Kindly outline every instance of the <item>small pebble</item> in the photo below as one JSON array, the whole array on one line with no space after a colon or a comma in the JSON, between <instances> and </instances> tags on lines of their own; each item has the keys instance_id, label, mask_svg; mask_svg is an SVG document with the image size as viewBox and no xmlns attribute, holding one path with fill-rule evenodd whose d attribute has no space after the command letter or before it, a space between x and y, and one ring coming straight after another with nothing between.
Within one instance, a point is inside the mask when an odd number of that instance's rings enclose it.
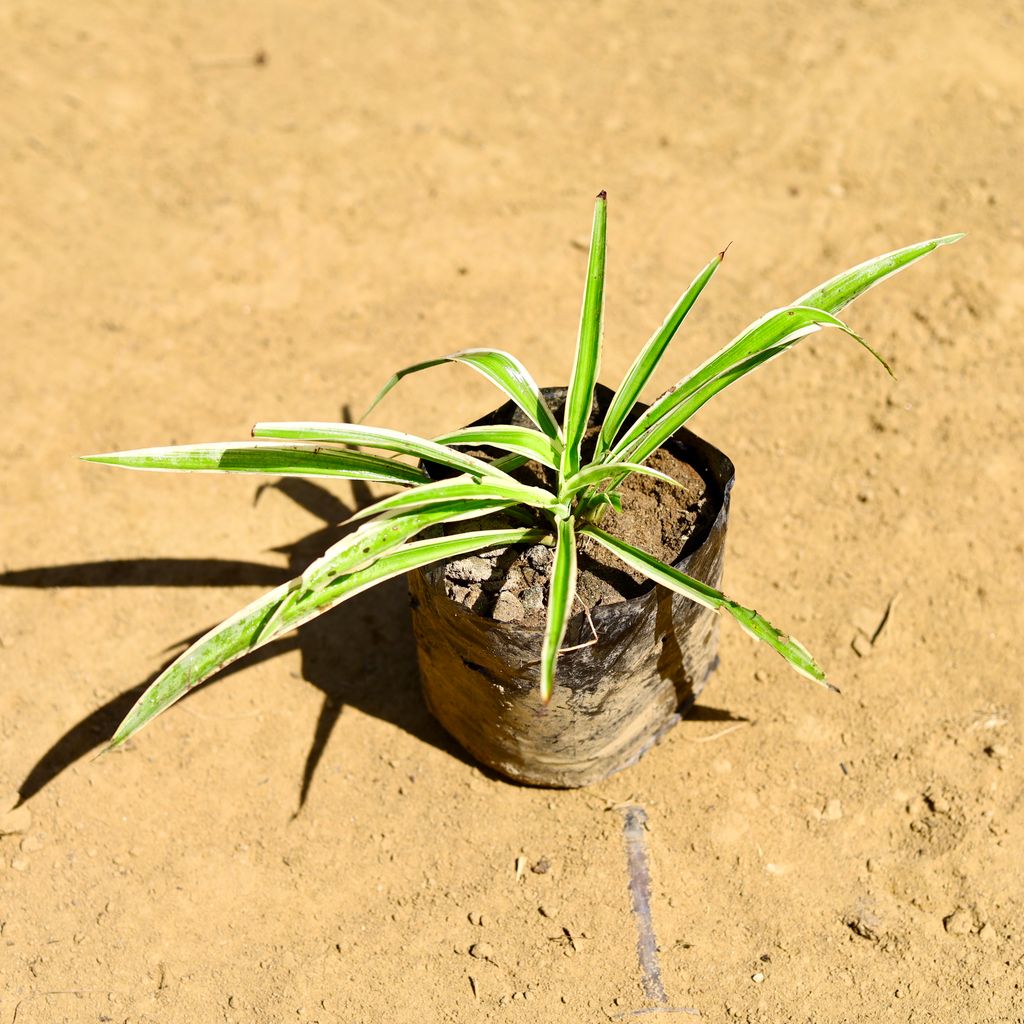
<instances>
[{"instance_id":1,"label":"small pebble","mask_svg":"<svg viewBox=\"0 0 1024 1024\"><path fill-rule=\"evenodd\" d=\"M11 866L14 870L23 872L29 868L30 863L26 858L20 857L16 857L11 860Z\"/></svg>"},{"instance_id":2,"label":"small pebble","mask_svg":"<svg viewBox=\"0 0 1024 1024\"><path fill-rule=\"evenodd\" d=\"M547 567L552 562L553 553L550 547L543 545L536 545L527 552L527 560L532 567L539 569Z\"/></svg>"},{"instance_id":3,"label":"small pebble","mask_svg":"<svg viewBox=\"0 0 1024 1024\"><path fill-rule=\"evenodd\" d=\"M972 914L963 908L959 908L951 914L944 918L943 922L945 929L948 934L960 936L969 934L973 929L974 924Z\"/></svg>"},{"instance_id":4,"label":"small pebble","mask_svg":"<svg viewBox=\"0 0 1024 1024\"><path fill-rule=\"evenodd\" d=\"M1006 746L999 744L994 744L986 747L984 752L989 757L996 760L1003 760L1008 758L1009 754L1009 750Z\"/></svg>"},{"instance_id":5,"label":"small pebble","mask_svg":"<svg viewBox=\"0 0 1024 1024\"><path fill-rule=\"evenodd\" d=\"M491 562L480 556L470 556L448 563L444 572L448 579L466 582L481 582L490 578L494 568Z\"/></svg>"},{"instance_id":6,"label":"small pebble","mask_svg":"<svg viewBox=\"0 0 1024 1024\"><path fill-rule=\"evenodd\" d=\"M990 923L986 923L979 929L979 938L986 943L995 943L998 939L998 935L994 927Z\"/></svg>"},{"instance_id":7,"label":"small pebble","mask_svg":"<svg viewBox=\"0 0 1024 1024\"><path fill-rule=\"evenodd\" d=\"M832 798L827 803L822 812L822 816L823 820L834 821L841 819L843 814L841 801L837 798Z\"/></svg>"},{"instance_id":8,"label":"small pebble","mask_svg":"<svg viewBox=\"0 0 1024 1024\"><path fill-rule=\"evenodd\" d=\"M522 595L522 604L524 609L528 611L538 611L544 609L544 592L542 588L534 586L526 589Z\"/></svg>"},{"instance_id":9,"label":"small pebble","mask_svg":"<svg viewBox=\"0 0 1024 1024\"><path fill-rule=\"evenodd\" d=\"M496 600L492 614L493 619L498 622L511 622L520 621L524 616L524 608L522 602L512 592L502 591Z\"/></svg>"},{"instance_id":10,"label":"small pebble","mask_svg":"<svg viewBox=\"0 0 1024 1024\"><path fill-rule=\"evenodd\" d=\"M37 852L43 848L43 843L37 836L29 835L24 838L19 845L22 852L29 853Z\"/></svg>"},{"instance_id":11,"label":"small pebble","mask_svg":"<svg viewBox=\"0 0 1024 1024\"><path fill-rule=\"evenodd\" d=\"M759 984L763 982L766 976L761 972L757 972L752 975L751 981Z\"/></svg>"},{"instance_id":12,"label":"small pebble","mask_svg":"<svg viewBox=\"0 0 1024 1024\"><path fill-rule=\"evenodd\" d=\"M550 863L546 857L542 857L531 866L531 871L536 874L545 874L549 871L551 866Z\"/></svg>"},{"instance_id":13,"label":"small pebble","mask_svg":"<svg viewBox=\"0 0 1024 1024\"><path fill-rule=\"evenodd\" d=\"M554 919L557 915L558 909L558 905L549 905L545 904L538 908L540 914L544 917L550 919Z\"/></svg>"},{"instance_id":14,"label":"small pebble","mask_svg":"<svg viewBox=\"0 0 1024 1024\"><path fill-rule=\"evenodd\" d=\"M493 960L494 952L493 948L487 943L482 942L473 944L469 949L469 954L476 959Z\"/></svg>"},{"instance_id":15,"label":"small pebble","mask_svg":"<svg viewBox=\"0 0 1024 1024\"><path fill-rule=\"evenodd\" d=\"M768 677L766 672L762 669L758 669L754 674L754 678L757 682L762 684L767 682Z\"/></svg>"},{"instance_id":16,"label":"small pebble","mask_svg":"<svg viewBox=\"0 0 1024 1024\"><path fill-rule=\"evenodd\" d=\"M485 920L483 915L476 911L471 911L468 915L469 922L474 925L480 927L484 926Z\"/></svg>"}]
</instances>

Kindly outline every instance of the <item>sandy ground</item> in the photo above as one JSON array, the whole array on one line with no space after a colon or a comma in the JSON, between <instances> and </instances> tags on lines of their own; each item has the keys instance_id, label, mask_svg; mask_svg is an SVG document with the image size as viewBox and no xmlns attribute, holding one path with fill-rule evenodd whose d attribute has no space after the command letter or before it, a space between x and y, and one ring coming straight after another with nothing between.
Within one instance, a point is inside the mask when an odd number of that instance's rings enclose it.
<instances>
[{"instance_id":1,"label":"sandy ground","mask_svg":"<svg viewBox=\"0 0 1024 1024\"><path fill-rule=\"evenodd\" d=\"M653 916L669 1007L696 1009L707 1022L1024 1021L1021 459L1023 29L1019 5L867 0L851 4L479 4L216 2L176 4L9 0L0 7L0 318L3 481L0 487L0 791L28 797L0 840L0 1022L599 1022L646 1007L628 893L621 803L647 809ZM254 478L133 475L75 462L76 454L151 444L244 437L254 419L337 418L344 402L357 410L394 366L477 343L511 347L545 383L564 382L570 363L593 195L611 193L606 381L613 384L692 274L729 240L734 245L659 382L697 363L753 318L863 257L956 229L970 235L858 302L848 319L893 360L896 384L842 336L821 336L715 401L694 423L738 465L725 583L816 651L845 693L837 699L807 684L725 622L721 668L696 714L638 766L587 792L522 789L479 772L452 747L421 705L402 585L388 585L197 693L114 757L88 758L172 648L277 582L326 543L356 496L349 487L258 487ZM469 421L496 403L484 380L452 367L404 383L377 420L428 434ZM852 642L892 608L875 645Z\"/></svg>"}]
</instances>

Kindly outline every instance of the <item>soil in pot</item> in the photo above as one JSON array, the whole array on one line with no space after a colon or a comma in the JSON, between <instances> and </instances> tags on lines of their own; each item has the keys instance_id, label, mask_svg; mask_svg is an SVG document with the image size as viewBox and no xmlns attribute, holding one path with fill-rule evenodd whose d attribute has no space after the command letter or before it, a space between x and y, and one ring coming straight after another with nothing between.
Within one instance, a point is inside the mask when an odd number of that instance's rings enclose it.
<instances>
[{"instance_id":1,"label":"soil in pot","mask_svg":"<svg viewBox=\"0 0 1024 1024\"><path fill-rule=\"evenodd\" d=\"M622 511L609 510L601 525L605 530L671 565L679 558L690 537L707 529L712 505L708 500L709 484L689 462L664 449L655 453L647 464L676 479L682 485L676 488L656 478L635 474L626 481L621 491ZM532 628L544 628L553 549L542 544L526 548L502 548L444 563L445 592L451 600L483 616ZM581 604L590 609L632 599L654 588L649 579L619 561L604 547L584 537L579 550L577 591ZM545 483L546 468L532 462L513 474L527 484ZM480 520L458 525L462 529L481 529ZM488 521L510 525L498 515Z\"/></svg>"}]
</instances>

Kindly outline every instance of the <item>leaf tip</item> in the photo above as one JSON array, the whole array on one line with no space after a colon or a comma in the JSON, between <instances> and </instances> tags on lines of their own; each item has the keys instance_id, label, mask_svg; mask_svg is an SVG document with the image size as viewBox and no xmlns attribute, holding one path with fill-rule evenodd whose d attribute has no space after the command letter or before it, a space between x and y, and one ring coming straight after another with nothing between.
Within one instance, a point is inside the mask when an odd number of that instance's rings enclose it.
<instances>
[{"instance_id":1,"label":"leaf tip","mask_svg":"<svg viewBox=\"0 0 1024 1024\"><path fill-rule=\"evenodd\" d=\"M730 242L719 252L718 257L720 262L724 259L732 244L734 243L730 239Z\"/></svg>"},{"instance_id":2,"label":"leaf tip","mask_svg":"<svg viewBox=\"0 0 1024 1024\"><path fill-rule=\"evenodd\" d=\"M596 200L603 202L607 202L607 191L603 189L597 194Z\"/></svg>"},{"instance_id":3,"label":"leaf tip","mask_svg":"<svg viewBox=\"0 0 1024 1024\"><path fill-rule=\"evenodd\" d=\"M936 245L941 245L954 244L966 236L966 232L958 232L936 239Z\"/></svg>"},{"instance_id":4,"label":"leaf tip","mask_svg":"<svg viewBox=\"0 0 1024 1024\"><path fill-rule=\"evenodd\" d=\"M828 690L834 694L841 695L841 690L836 686L834 684L823 678L821 681L823 686Z\"/></svg>"}]
</instances>

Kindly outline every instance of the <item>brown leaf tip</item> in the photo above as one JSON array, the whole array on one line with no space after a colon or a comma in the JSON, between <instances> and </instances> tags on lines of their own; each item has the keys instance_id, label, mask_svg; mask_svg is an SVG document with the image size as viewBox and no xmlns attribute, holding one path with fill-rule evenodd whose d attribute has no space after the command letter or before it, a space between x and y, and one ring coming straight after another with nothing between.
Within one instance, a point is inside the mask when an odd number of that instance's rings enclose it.
<instances>
[{"instance_id":1,"label":"brown leaf tip","mask_svg":"<svg viewBox=\"0 0 1024 1024\"><path fill-rule=\"evenodd\" d=\"M601 190L596 197L598 200L605 201L607 200L607 190Z\"/></svg>"}]
</instances>

